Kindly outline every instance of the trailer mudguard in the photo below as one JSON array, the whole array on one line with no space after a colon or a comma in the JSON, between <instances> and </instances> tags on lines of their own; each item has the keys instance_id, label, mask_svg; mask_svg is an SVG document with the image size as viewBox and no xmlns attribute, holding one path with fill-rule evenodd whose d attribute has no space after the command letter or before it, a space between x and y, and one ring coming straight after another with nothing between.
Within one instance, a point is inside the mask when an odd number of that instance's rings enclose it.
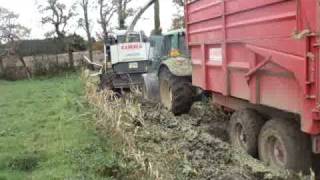
<instances>
[{"instance_id":1,"label":"trailer mudguard","mask_svg":"<svg viewBox=\"0 0 320 180\"><path fill-rule=\"evenodd\" d=\"M170 58L162 62L158 71L159 74L159 72L162 67L167 67L170 71L170 72L176 76L192 76L192 65L190 59L183 57L177 57L175 58Z\"/></svg>"}]
</instances>

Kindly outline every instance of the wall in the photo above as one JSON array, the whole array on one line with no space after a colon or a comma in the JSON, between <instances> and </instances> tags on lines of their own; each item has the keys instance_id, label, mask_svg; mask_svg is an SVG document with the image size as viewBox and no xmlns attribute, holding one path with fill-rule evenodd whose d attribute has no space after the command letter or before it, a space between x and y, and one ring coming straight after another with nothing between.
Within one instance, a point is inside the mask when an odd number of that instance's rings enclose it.
<instances>
[{"instance_id":1,"label":"wall","mask_svg":"<svg viewBox=\"0 0 320 180\"><path fill-rule=\"evenodd\" d=\"M27 68L31 73L31 74L35 76L40 75L52 74L60 72L65 70L70 69L69 62L69 54L59 54L55 55L43 55L23 57L26 64ZM17 56L11 56L3 59L3 70L0 66L0 74L4 74L4 78L11 80L15 80L28 78L28 74L23 64ZM74 66L79 67L85 64L83 56L90 57L88 52L73 52ZM104 58L103 52L95 51L93 55L94 62L101 64L103 64Z\"/></svg>"}]
</instances>

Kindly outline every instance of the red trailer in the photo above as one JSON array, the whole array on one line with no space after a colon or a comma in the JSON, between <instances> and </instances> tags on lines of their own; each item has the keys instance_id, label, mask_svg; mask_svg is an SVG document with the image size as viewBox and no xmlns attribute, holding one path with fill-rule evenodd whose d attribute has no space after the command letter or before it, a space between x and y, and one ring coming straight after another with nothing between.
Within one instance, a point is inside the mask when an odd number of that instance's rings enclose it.
<instances>
[{"instance_id":1,"label":"red trailer","mask_svg":"<svg viewBox=\"0 0 320 180\"><path fill-rule=\"evenodd\" d=\"M231 141L233 145L263 160L271 165L285 167L290 169L308 171L314 159L314 153L320 153L320 67L319 50L320 6L318 0L188 0L185 7L186 21L186 36L191 56L193 69L192 76L193 85L207 91L212 92L214 103L235 111L231 119L230 131Z\"/></svg>"}]
</instances>

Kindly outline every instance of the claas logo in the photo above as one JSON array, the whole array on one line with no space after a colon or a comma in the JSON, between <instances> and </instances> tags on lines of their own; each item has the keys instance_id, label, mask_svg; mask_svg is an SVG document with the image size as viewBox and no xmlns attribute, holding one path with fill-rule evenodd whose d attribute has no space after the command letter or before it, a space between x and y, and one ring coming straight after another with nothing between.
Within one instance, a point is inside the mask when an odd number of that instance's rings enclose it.
<instances>
[{"instance_id":1,"label":"claas logo","mask_svg":"<svg viewBox=\"0 0 320 180\"><path fill-rule=\"evenodd\" d=\"M122 50L137 49L141 49L142 47L142 45L140 44L129 44L127 45L122 45L121 48Z\"/></svg>"}]
</instances>

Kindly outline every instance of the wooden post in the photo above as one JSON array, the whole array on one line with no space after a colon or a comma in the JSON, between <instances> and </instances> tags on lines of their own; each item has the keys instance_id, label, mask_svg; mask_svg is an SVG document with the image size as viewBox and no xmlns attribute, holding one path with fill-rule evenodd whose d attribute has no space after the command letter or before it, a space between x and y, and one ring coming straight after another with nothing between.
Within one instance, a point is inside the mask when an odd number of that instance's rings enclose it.
<instances>
[{"instance_id":1,"label":"wooden post","mask_svg":"<svg viewBox=\"0 0 320 180\"><path fill-rule=\"evenodd\" d=\"M0 57L0 76L1 78L4 74L4 70L3 57Z\"/></svg>"}]
</instances>

